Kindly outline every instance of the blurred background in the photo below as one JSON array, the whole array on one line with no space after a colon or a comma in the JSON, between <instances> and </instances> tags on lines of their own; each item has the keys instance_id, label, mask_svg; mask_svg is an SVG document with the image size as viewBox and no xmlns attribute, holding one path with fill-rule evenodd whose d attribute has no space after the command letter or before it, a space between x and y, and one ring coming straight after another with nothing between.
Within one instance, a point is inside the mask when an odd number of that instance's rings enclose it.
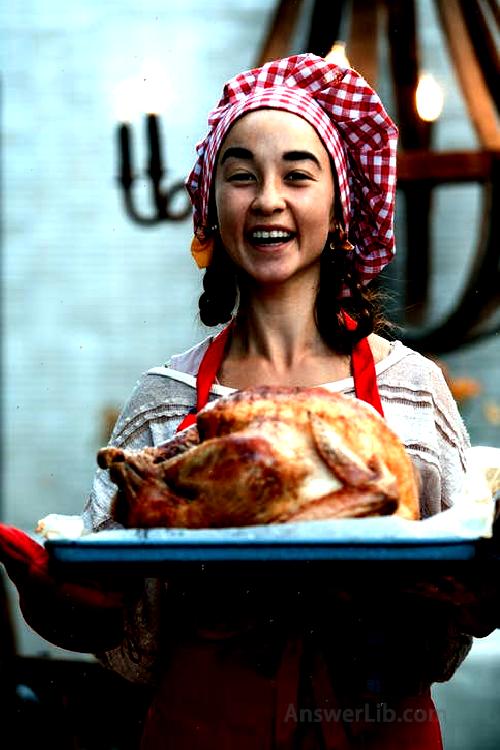
<instances>
[{"instance_id":1,"label":"blurred background","mask_svg":"<svg viewBox=\"0 0 500 750\"><path fill-rule=\"evenodd\" d=\"M359 0L333 1L222 0L118 1L7 0L0 9L0 122L2 310L2 473L1 520L29 531L48 513L79 514L91 484L98 450L106 442L115 417L141 374L207 335L196 316L202 278L189 253L192 228L181 183L193 164L195 143L204 136L207 114L219 97L222 83L239 71L277 57L304 51L345 56L377 88L388 110L402 128L397 228L398 256L381 281L391 296L387 312L400 326L397 336L441 363L475 445L500 446L500 350L498 292L498 99L498 5L496 0ZM435 688L448 750L500 747L500 639L497 632L475 643L472 653L450 683ZM20 617L15 596L6 582L11 602L14 647L25 683L36 670L54 683L55 675L95 690L93 658L60 651L35 635Z\"/></svg>"}]
</instances>

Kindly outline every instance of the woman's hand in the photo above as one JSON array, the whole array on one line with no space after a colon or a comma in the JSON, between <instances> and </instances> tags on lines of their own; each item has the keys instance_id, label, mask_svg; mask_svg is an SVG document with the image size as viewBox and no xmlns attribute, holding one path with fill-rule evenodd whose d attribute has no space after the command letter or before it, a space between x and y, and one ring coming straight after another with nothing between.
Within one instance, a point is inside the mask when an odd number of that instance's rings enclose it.
<instances>
[{"instance_id":1,"label":"woman's hand","mask_svg":"<svg viewBox=\"0 0 500 750\"><path fill-rule=\"evenodd\" d=\"M63 648L75 651L92 652L107 649L119 642L123 628L123 608L134 594L134 588L127 579L125 588L123 581L104 582L93 580L65 581L52 574L49 568L49 558L45 547L17 528L0 523L0 560L18 591L21 610L27 623L45 639Z\"/></svg>"},{"instance_id":2,"label":"woman's hand","mask_svg":"<svg viewBox=\"0 0 500 750\"><path fill-rule=\"evenodd\" d=\"M426 601L432 601L448 610L449 617L461 632L476 637L484 637L500 626L500 578L498 570L482 567L462 572L458 571L452 575L443 575L427 576L402 586L401 593L405 595L420 597Z\"/></svg>"}]
</instances>

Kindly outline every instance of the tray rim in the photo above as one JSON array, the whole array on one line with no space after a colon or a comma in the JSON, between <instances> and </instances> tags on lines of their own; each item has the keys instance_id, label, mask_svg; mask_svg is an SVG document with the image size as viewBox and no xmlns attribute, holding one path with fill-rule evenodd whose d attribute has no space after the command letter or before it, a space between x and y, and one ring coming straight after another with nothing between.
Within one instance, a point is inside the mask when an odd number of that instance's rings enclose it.
<instances>
[{"instance_id":1,"label":"tray rim","mask_svg":"<svg viewBox=\"0 0 500 750\"><path fill-rule=\"evenodd\" d=\"M246 540L235 542L216 543L212 540L195 542L176 539L174 544L155 540L145 541L123 540L93 541L59 539L46 541L45 545L52 563L68 565L89 566L100 564L124 565L160 565L172 563L205 562L298 562L315 561L322 562L345 561L390 560L394 561L415 560L453 561L482 559L484 548L483 540L454 540L429 542L397 540L388 544L379 540L366 542L311 540L272 542L265 540Z\"/></svg>"}]
</instances>

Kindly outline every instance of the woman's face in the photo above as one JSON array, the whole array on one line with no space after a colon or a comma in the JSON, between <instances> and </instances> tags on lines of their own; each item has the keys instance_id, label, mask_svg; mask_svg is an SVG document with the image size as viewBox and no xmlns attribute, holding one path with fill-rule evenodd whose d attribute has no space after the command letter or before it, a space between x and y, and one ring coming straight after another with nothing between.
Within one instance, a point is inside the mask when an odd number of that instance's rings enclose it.
<instances>
[{"instance_id":1,"label":"woman's face","mask_svg":"<svg viewBox=\"0 0 500 750\"><path fill-rule=\"evenodd\" d=\"M329 156L314 128L299 116L279 110L258 110L249 113L237 121L226 136L219 153L215 181L215 196L218 225L223 245L234 263L259 283L268 284L282 283L301 274L319 274L319 258L333 224L334 185Z\"/></svg>"}]
</instances>

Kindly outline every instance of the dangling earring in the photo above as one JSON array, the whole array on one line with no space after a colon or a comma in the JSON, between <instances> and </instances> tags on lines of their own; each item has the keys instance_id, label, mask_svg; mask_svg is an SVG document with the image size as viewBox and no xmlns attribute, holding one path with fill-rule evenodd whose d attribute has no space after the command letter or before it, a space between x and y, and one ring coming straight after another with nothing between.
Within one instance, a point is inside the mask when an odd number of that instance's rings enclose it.
<instances>
[{"instance_id":1,"label":"dangling earring","mask_svg":"<svg viewBox=\"0 0 500 750\"><path fill-rule=\"evenodd\" d=\"M210 264L212 259L214 248L214 236L218 229L217 224L209 226L209 230L206 234L203 229L199 229L193 238L191 245L191 253L197 265L200 269L207 268Z\"/></svg>"},{"instance_id":2,"label":"dangling earring","mask_svg":"<svg viewBox=\"0 0 500 750\"><path fill-rule=\"evenodd\" d=\"M349 241L346 232L340 223L336 220L333 232L333 237L329 244L330 250L335 251L339 250L346 252L350 252L355 248Z\"/></svg>"}]
</instances>

